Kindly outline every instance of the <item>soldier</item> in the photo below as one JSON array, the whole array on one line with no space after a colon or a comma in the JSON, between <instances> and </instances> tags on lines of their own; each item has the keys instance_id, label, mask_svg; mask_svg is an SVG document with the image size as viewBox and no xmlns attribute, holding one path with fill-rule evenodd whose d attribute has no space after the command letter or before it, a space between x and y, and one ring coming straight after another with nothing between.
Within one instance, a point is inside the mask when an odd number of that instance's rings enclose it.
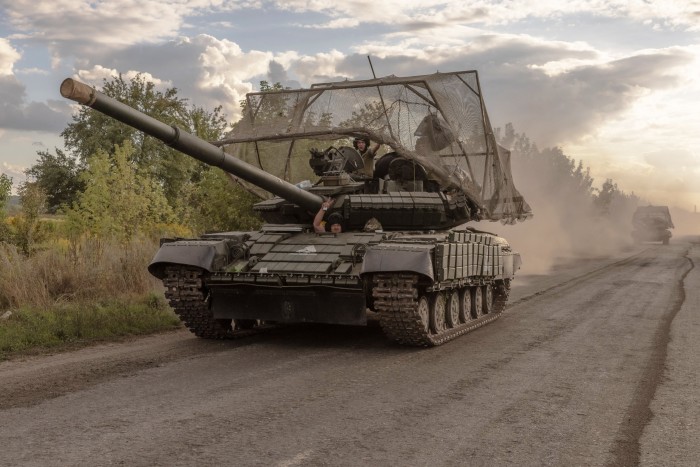
<instances>
[{"instance_id":1,"label":"soldier","mask_svg":"<svg viewBox=\"0 0 700 467\"><path fill-rule=\"evenodd\" d=\"M336 199L328 198L322 204L313 221L314 231L317 233L323 233L327 231L334 233L342 233L342 225L343 219L342 214L337 212L330 215L327 221L323 220L326 212L334 203Z\"/></svg>"},{"instance_id":2,"label":"soldier","mask_svg":"<svg viewBox=\"0 0 700 467\"><path fill-rule=\"evenodd\" d=\"M369 176L373 176L374 166L374 158L380 146L381 145L377 143L370 148L370 139L366 136L356 136L353 141L353 146L360 154L363 160L364 166L360 173Z\"/></svg>"}]
</instances>

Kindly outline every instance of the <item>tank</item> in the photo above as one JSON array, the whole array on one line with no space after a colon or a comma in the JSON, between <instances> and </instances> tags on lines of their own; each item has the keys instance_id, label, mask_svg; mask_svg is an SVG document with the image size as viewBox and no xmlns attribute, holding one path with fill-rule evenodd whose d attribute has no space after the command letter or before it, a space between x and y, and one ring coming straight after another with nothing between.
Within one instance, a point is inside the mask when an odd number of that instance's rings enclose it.
<instances>
[{"instance_id":1,"label":"tank","mask_svg":"<svg viewBox=\"0 0 700 467\"><path fill-rule=\"evenodd\" d=\"M150 273L162 280L170 304L191 332L202 338L231 338L286 323L318 323L357 325L378 321L386 336L399 343L416 346L437 346L499 318L506 305L511 283L522 260L503 237L473 227L479 221L513 222L531 217L531 209L512 183L509 152L497 145L488 119L476 70L408 77L322 83L303 89L247 94L243 116L223 141L207 142L145 115L71 78L61 83L61 94L129 125L200 161L221 168L262 198L254 207L265 222L259 231L209 233L193 239L165 238L149 266ZM380 146L374 157L360 154L351 143L358 138ZM313 225L320 217L337 225L331 233ZM321 208L329 199L335 200L326 212Z\"/></svg>"},{"instance_id":2,"label":"tank","mask_svg":"<svg viewBox=\"0 0 700 467\"><path fill-rule=\"evenodd\" d=\"M637 208L633 215L632 222L633 227L632 236L636 242L660 242L665 245L669 244L672 234L669 229L674 228L671 218L669 210L667 206L641 206Z\"/></svg>"}]
</instances>

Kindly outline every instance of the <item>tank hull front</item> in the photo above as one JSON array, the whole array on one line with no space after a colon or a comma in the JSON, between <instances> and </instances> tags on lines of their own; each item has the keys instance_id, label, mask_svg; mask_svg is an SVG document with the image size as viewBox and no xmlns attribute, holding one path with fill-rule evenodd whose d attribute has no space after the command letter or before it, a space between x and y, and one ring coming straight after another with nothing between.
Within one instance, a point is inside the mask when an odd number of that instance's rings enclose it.
<instances>
[{"instance_id":1,"label":"tank hull front","mask_svg":"<svg viewBox=\"0 0 700 467\"><path fill-rule=\"evenodd\" d=\"M360 289L336 289L324 287L250 287L212 286L211 291L211 308L215 319L250 319L288 323L319 323L349 325L366 325L367 319L365 293Z\"/></svg>"}]
</instances>

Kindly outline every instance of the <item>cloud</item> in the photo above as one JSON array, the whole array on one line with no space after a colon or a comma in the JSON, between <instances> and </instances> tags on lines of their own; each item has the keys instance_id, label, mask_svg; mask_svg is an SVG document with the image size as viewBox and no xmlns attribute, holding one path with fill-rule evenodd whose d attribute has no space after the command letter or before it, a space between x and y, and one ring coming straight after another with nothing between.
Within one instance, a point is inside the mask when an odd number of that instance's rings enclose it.
<instances>
[{"instance_id":1,"label":"cloud","mask_svg":"<svg viewBox=\"0 0 700 467\"><path fill-rule=\"evenodd\" d=\"M293 87L324 81L372 77L366 55L371 55L378 76L393 74L400 76L465 69L479 69L482 86L492 122L498 126L512 121L519 132L524 132L541 146L559 145L585 137L599 126L626 111L634 102L647 93L676 85L684 67L691 61L693 55L681 48L640 51L629 56L611 57L582 42L549 41L525 35L486 34L470 29L468 33L475 36L472 40L453 43L460 34L447 35L440 40L428 40L422 35L391 34L388 42L357 46L351 56L337 50L309 55L292 52L245 51L235 42L202 34L192 37L181 36L165 43L133 46L119 51L97 55L85 61L79 74L82 78L141 72L155 82L178 88L181 96L193 99L192 103L207 108L223 105L225 112L233 121L240 116L239 101L263 79Z\"/></svg>"},{"instance_id":2,"label":"cloud","mask_svg":"<svg viewBox=\"0 0 700 467\"><path fill-rule=\"evenodd\" d=\"M121 50L93 56L82 61L80 69L76 73L80 79L88 81L92 85L101 86L103 77L108 79L121 73L127 78L139 73L162 88L167 87L174 87L178 89L180 97L188 98L193 105L210 109L222 105L226 114L232 119L237 119L240 110L239 101L244 98L246 93L252 91L257 83L254 79L264 79L270 68L270 63L276 56L270 52L254 51L244 52L236 43L202 34L191 38L183 36L160 44L141 45L128 47Z\"/></svg>"},{"instance_id":3,"label":"cloud","mask_svg":"<svg viewBox=\"0 0 700 467\"><path fill-rule=\"evenodd\" d=\"M640 51L624 56L616 57L599 51L590 45L580 42L548 41L524 35L481 34L469 41L456 45L448 36L440 42L420 35L403 34L391 34L392 41L387 44L376 43L355 47L359 54L338 62L338 70L351 76L367 72L366 55L371 55L377 75L395 74L399 76L474 68L479 71L482 87L492 123L502 125L511 121L520 132L524 132L541 146L558 145L577 140L593 132L601 125L616 118L629 109L642 96L679 85L695 57L691 50L679 47Z\"/></svg>"},{"instance_id":4,"label":"cloud","mask_svg":"<svg viewBox=\"0 0 700 467\"><path fill-rule=\"evenodd\" d=\"M575 67L564 73L551 77L545 76L537 72L523 73L520 78L513 73L506 77L512 83L497 90L501 93L500 108L506 103L518 122L531 122L522 124L524 130L541 144L561 144L574 141L593 132L606 121L612 120L630 108L635 101L650 92L675 87L682 75L683 67L690 64L692 57L681 49L667 49L640 53L623 58ZM496 111L505 115L506 109L497 108ZM537 118L527 118L528 114Z\"/></svg>"},{"instance_id":5,"label":"cloud","mask_svg":"<svg viewBox=\"0 0 700 467\"><path fill-rule=\"evenodd\" d=\"M75 54L79 56L90 54L94 47L117 49L127 47L134 44L155 43L175 37L184 26L186 18L212 11L224 11L242 7L260 7L255 2L247 2L239 5L238 2L217 0L196 0L180 1L158 0L105 0L97 2L85 0L14 0L5 4L3 8L8 22L18 31L12 38L48 45L54 53L61 55Z\"/></svg>"},{"instance_id":6,"label":"cloud","mask_svg":"<svg viewBox=\"0 0 700 467\"><path fill-rule=\"evenodd\" d=\"M191 104L210 109L221 105L231 121L240 117L240 101L245 98L245 94L256 89L259 81L263 80L289 87L309 86L312 82L343 78L348 75L339 75L338 71L347 57L339 51L302 56L294 52L276 53L252 50L244 51L234 42L202 34L191 38L183 36L165 43L130 47L122 50L101 55L82 62L82 66L76 73L79 78L93 85L101 86L103 77L109 79L121 72L126 78L139 72L155 83L177 88L181 97L188 98ZM363 67L367 67L365 57Z\"/></svg>"},{"instance_id":7,"label":"cloud","mask_svg":"<svg viewBox=\"0 0 700 467\"><path fill-rule=\"evenodd\" d=\"M672 0L660 0L652 2L644 0L584 0L564 2L557 0L467 0L460 2L447 2L443 0L387 0L380 2L361 0L338 2L327 0L280 0L273 3L277 8L298 13L320 13L332 19L325 23L311 23L306 27L335 28L349 28L365 23L384 24L391 28L413 31L458 25L504 26L535 19L554 20L585 14L593 14L601 18L628 19L655 29L676 29L698 30L698 2L683 2Z\"/></svg>"},{"instance_id":8,"label":"cloud","mask_svg":"<svg viewBox=\"0 0 700 467\"><path fill-rule=\"evenodd\" d=\"M121 71L106 68L100 65L96 65L88 70L78 70L77 75L78 79L89 84L97 86L101 85L105 80L110 81L119 76ZM147 81L153 83L158 88L163 89L171 85L171 82L162 80L155 77L149 73L132 70L129 70L125 72L121 72L122 77L128 80L132 79L139 75Z\"/></svg>"},{"instance_id":9,"label":"cloud","mask_svg":"<svg viewBox=\"0 0 700 467\"><path fill-rule=\"evenodd\" d=\"M696 155L687 150L674 150L670 148L662 151L649 152L643 155L643 160L648 164L658 170L677 172L679 170L683 171L688 170L693 171L700 174L700 155ZM700 182L697 187L700 189ZM672 164L668 163L672 160Z\"/></svg>"},{"instance_id":10,"label":"cloud","mask_svg":"<svg viewBox=\"0 0 700 467\"><path fill-rule=\"evenodd\" d=\"M26 102L26 89L14 76L0 76L0 128L33 131L59 131L64 128L67 120L67 112L68 106L58 102L54 103Z\"/></svg>"},{"instance_id":11,"label":"cloud","mask_svg":"<svg viewBox=\"0 0 700 467\"><path fill-rule=\"evenodd\" d=\"M0 37L0 76L4 76L13 75L13 69L14 65L22 56L13 48L8 40Z\"/></svg>"},{"instance_id":12,"label":"cloud","mask_svg":"<svg viewBox=\"0 0 700 467\"><path fill-rule=\"evenodd\" d=\"M378 77L393 74L402 76L477 68L492 123L500 125L511 122L541 147L572 144L593 139L596 131L602 147L616 141L620 148L638 138L640 179L658 156L642 160L647 147L675 147L677 155L693 147L689 129L700 114L683 109L685 123L667 116L700 97L697 84L687 84L700 70L688 67L698 50L689 46L634 50L634 39L616 42L617 48L610 47L605 36L594 42L556 40L552 37L569 37L565 25L584 26L583 20L600 19L606 28L635 23L637 36L665 31L664 45L680 38L688 44L694 39L687 32L698 28L697 2L626 0L593 0L561 1L468 0L448 3L443 0L389 0L382 2L350 0L341 3L322 0L249 1L213 0L174 1L158 0L44 1L15 0L2 5L4 20L16 33L0 41L0 128L60 130L66 126L67 102L28 102L27 93L39 80L37 67L45 57L33 61L20 56L43 45L49 48L54 67L97 85L121 72L127 78L138 72L160 87L176 87L192 104L210 109L221 104L230 120L238 118L240 100L263 80L292 87L305 86L315 82L372 77L366 57L370 55ZM280 35L294 33L294 27L316 26L337 30L313 33L322 37L349 37L345 42L334 42L322 52L303 52L301 46L275 47L263 39L257 51L231 33L228 39L197 33L197 24L228 23L239 30L241 18L252 19L254 10L272 12L267 16L258 15L258 22L287 11L297 24L281 26ZM695 89L695 94L670 93L684 85ZM662 138L679 143L654 145L653 138ZM681 179L687 186L697 179L690 174ZM235 10L247 9L246 15L223 14ZM633 110L644 115L637 120L629 118ZM314 44L312 51L323 50L323 45ZM650 96L665 96L657 101L650 102ZM530 31L524 35L505 32Z\"/></svg>"}]
</instances>

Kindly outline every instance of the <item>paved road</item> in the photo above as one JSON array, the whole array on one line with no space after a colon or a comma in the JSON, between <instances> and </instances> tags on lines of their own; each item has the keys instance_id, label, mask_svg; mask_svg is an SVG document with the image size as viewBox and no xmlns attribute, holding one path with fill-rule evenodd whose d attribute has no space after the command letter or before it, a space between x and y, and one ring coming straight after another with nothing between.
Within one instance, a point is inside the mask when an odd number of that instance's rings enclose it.
<instances>
[{"instance_id":1,"label":"paved road","mask_svg":"<svg viewBox=\"0 0 700 467\"><path fill-rule=\"evenodd\" d=\"M700 275L700 244L695 238L666 245L647 245L616 258L580 261L559 267L549 276L521 276L515 282L510 305L498 321L443 346L430 349L403 348L386 341L378 327L297 326L233 342L204 342L182 331L50 356L0 363L0 465L258 465L262 466L329 465L698 465L700 461Z\"/></svg>"}]
</instances>

